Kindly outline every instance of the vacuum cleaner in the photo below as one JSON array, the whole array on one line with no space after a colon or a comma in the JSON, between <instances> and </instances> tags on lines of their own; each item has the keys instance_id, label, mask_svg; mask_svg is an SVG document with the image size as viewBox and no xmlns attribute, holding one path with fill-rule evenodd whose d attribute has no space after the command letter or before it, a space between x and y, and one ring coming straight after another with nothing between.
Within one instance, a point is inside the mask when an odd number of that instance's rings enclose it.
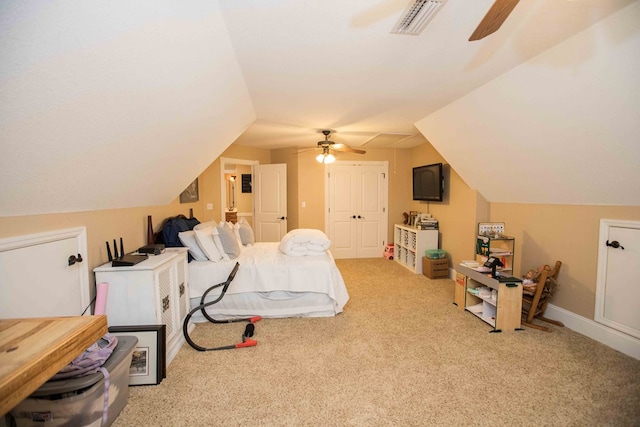
<instances>
[{"instance_id":1,"label":"vacuum cleaner","mask_svg":"<svg viewBox=\"0 0 640 427\"><path fill-rule=\"evenodd\" d=\"M225 320L216 320L207 314L205 308L219 302L224 296L235 276L239 268L240 264L237 262L226 280L207 289L201 297L200 305L192 309L185 318L183 324L183 332L186 340L190 346L199 351L214 351L257 346L257 341L252 338L255 331L255 323L261 319L260 315L246 318L241 318ZM250 322L246 326L240 342L239 343L215 347L203 347L195 343L188 334L188 325L191 318L197 311L201 311L203 315L209 322L218 324L225 323ZM205 303L205 299L209 292L222 286L223 288L221 294L215 300Z\"/></svg>"}]
</instances>

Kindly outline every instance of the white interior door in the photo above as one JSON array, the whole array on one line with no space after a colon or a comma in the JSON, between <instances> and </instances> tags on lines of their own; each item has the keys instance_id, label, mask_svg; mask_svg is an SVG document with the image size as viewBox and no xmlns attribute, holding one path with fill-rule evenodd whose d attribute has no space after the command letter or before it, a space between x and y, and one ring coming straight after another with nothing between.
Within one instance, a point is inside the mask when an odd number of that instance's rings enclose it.
<instances>
[{"instance_id":1,"label":"white interior door","mask_svg":"<svg viewBox=\"0 0 640 427\"><path fill-rule=\"evenodd\" d=\"M328 168L328 226L328 236L332 242L331 247L331 252L335 258L356 258L357 250L357 227L356 218L357 206L356 208L357 197L355 193L358 187L354 180L354 176L351 165L341 165L335 164Z\"/></svg>"},{"instance_id":2,"label":"white interior door","mask_svg":"<svg viewBox=\"0 0 640 427\"><path fill-rule=\"evenodd\" d=\"M633 221L601 220L600 230L598 274L596 292L596 312L594 318L598 322L640 339L640 286L636 280L640 275L640 222Z\"/></svg>"},{"instance_id":3,"label":"white interior door","mask_svg":"<svg viewBox=\"0 0 640 427\"><path fill-rule=\"evenodd\" d=\"M387 236L387 171L388 167L386 163L366 162L356 164L347 162L334 164L328 167L327 195L328 207L327 223L328 235L332 242L331 250L335 258L355 258L378 257L382 255Z\"/></svg>"},{"instance_id":4,"label":"white interior door","mask_svg":"<svg viewBox=\"0 0 640 427\"><path fill-rule=\"evenodd\" d=\"M267 242L279 242L287 232L287 205L286 164L271 164L269 165L255 165L253 170L254 207L254 229L256 241Z\"/></svg>"}]
</instances>

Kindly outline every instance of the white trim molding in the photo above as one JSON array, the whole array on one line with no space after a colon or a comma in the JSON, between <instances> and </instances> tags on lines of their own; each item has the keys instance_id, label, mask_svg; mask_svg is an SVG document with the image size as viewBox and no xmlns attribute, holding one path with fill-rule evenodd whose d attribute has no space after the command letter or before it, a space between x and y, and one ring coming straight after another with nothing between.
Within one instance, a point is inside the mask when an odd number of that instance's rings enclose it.
<instances>
[{"instance_id":1,"label":"white trim molding","mask_svg":"<svg viewBox=\"0 0 640 427\"><path fill-rule=\"evenodd\" d=\"M640 360L640 339L636 338L594 321L578 315L549 303L545 313L545 317L562 322L568 328L608 346L636 359Z\"/></svg>"}]
</instances>

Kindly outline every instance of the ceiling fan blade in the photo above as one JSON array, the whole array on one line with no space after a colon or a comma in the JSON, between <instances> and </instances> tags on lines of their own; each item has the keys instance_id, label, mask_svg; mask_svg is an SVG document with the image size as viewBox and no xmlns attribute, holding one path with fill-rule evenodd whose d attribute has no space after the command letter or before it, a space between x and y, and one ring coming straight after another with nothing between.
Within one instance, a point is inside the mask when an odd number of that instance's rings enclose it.
<instances>
[{"instance_id":1,"label":"ceiling fan blade","mask_svg":"<svg viewBox=\"0 0 640 427\"><path fill-rule=\"evenodd\" d=\"M477 27L469 39L469 41L473 41L481 39L497 31L518 3L520 0L496 0L492 6Z\"/></svg>"},{"instance_id":2,"label":"ceiling fan blade","mask_svg":"<svg viewBox=\"0 0 640 427\"><path fill-rule=\"evenodd\" d=\"M337 151L348 152L360 154L365 154L366 152L367 151L352 148L344 144L332 144L330 148Z\"/></svg>"}]
</instances>

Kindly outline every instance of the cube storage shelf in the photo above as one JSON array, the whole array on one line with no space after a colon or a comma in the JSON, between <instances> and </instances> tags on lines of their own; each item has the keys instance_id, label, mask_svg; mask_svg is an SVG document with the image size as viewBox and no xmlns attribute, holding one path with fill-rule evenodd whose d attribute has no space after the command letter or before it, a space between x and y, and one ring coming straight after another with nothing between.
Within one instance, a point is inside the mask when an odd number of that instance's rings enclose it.
<instances>
[{"instance_id":1,"label":"cube storage shelf","mask_svg":"<svg viewBox=\"0 0 640 427\"><path fill-rule=\"evenodd\" d=\"M438 249L438 229L426 230L422 230L408 226L397 224L394 227L394 260L418 275L423 273L422 264L422 259L427 249Z\"/></svg>"}]
</instances>

